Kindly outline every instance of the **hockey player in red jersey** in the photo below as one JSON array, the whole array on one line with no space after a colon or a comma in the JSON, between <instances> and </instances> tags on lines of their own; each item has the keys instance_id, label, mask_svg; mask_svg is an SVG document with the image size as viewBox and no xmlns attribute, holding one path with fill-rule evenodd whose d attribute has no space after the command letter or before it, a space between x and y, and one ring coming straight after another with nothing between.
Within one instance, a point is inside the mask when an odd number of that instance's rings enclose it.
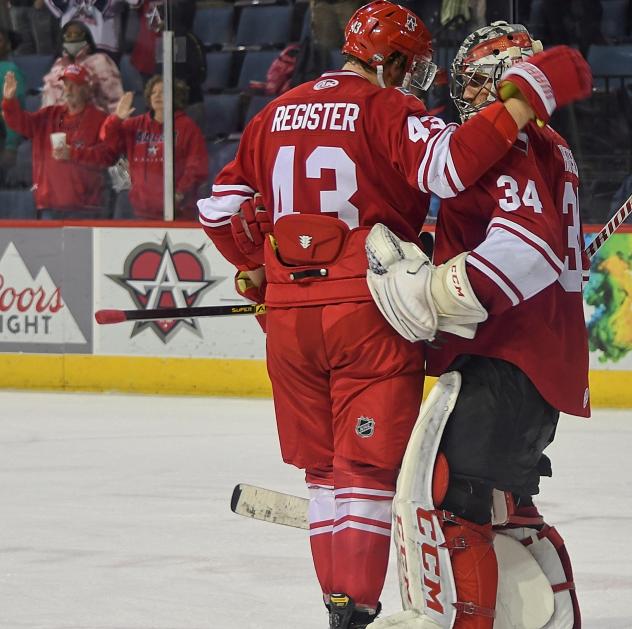
<instances>
[{"instance_id":1,"label":"hockey player in red jersey","mask_svg":"<svg viewBox=\"0 0 632 629\"><path fill-rule=\"evenodd\" d=\"M404 257L400 244L380 227L366 240L375 273L368 280L381 307L396 329L410 340L427 340L439 336L427 352L427 372L434 376L453 370L461 373L460 392L440 438L439 451L448 468L447 492L435 502L437 519L450 551L456 593L454 627L460 629L491 629L494 625L500 562L493 535L512 536L526 546L547 579L545 590L554 592L552 608L543 615L549 628L580 629L580 619L570 563L561 536L543 521L530 497L538 493L540 475L551 475L550 461L542 452L553 439L560 411L586 417L590 415L588 384L588 344L583 312L582 285L589 271L578 205L578 171L567 142L548 126L527 125L507 155L462 194L442 201L437 222L433 269L414 252L408 259L388 263L388 238L394 260ZM477 117L495 102L505 80L542 46L520 25L497 22L471 33L460 48L452 67L451 95L464 121ZM461 330L450 329L442 310L440 282L447 277L453 289L452 298L464 302L472 317ZM436 620L444 620L425 600L423 612ZM519 602L503 600L503 607L518 615ZM432 466L432 462L420 461L419 466ZM496 508L492 526L492 502Z\"/></svg>"},{"instance_id":2,"label":"hockey player in red jersey","mask_svg":"<svg viewBox=\"0 0 632 629\"><path fill-rule=\"evenodd\" d=\"M342 70L329 72L282 95L254 117L245 130L236 157L217 177L210 198L198 202L201 224L222 254L258 284L261 278L261 252L256 245L264 242L267 318L267 364L272 386L283 461L305 469L310 496L310 539L315 568L330 615L330 627L356 629L371 623L377 614L388 561L392 500L401 459L420 407L423 373L423 345L406 343L383 319L372 301L366 280L365 240L371 226L381 221L402 238L416 243L432 193L451 198L478 180L513 145L519 129L535 116L548 118L547 108L587 95L591 78L585 62L572 50L563 47L543 53L532 65L549 88L545 95L526 82L503 102L495 103L460 128L428 115L423 104L405 88L413 86L426 90L434 74L429 33L419 18L404 7L378 0L358 10L347 26L343 51L348 57ZM259 191L263 208L256 212L249 199ZM273 225L274 239L261 237Z\"/></svg>"}]
</instances>

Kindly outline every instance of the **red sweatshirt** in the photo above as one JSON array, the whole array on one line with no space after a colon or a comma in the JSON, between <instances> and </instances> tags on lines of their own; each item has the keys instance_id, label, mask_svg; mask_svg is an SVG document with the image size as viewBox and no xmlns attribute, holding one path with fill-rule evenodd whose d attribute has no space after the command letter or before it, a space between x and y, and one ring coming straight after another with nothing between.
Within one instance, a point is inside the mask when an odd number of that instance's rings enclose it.
<instances>
[{"instance_id":1,"label":"red sweatshirt","mask_svg":"<svg viewBox=\"0 0 632 629\"><path fill-rule=\"evenodd\" d=\"M149 113L123 120L114 115L108 116L103 127L102 136L110 150L127 155L130 166L131 189L128 195L136 215L143 218L160 219L163 215L163 125L159 123ZM178 208L178 217L192 219L195 215L198 187L208 179L208 158L202 132L192 119L179 110L174 117L175 139L175 191L185 196Z\"/></svg>"},{"instance_id":2,"label":"red sweatshirt","mask_svg":"<svg viewBox=\"0 0 632 629\"><path fill-rule=\"evenodd\" d=\"M104 178L103 169L97 166L79 165L70 161L58 161L53 158L50 134L56 132L65 132L67 144L73 147L90 146L98 142L100 127L106 117L106 113L88 104L81 113L70 115L66 105L46 107L32 113L22 110L16 98L2 100L2 109L6 123L11 129L32 140L32 157L35 204L37 208L50 208L66 210L74 210L103 208Z\"/></svg>"}]
</instances>

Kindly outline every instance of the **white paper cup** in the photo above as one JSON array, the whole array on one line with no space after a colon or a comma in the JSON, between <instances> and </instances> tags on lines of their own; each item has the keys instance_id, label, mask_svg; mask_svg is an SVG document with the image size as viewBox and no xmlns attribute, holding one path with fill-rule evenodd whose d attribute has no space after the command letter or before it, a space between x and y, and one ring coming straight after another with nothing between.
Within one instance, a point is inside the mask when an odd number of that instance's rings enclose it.
<instances>
[{"instance_id":1,"label":"white paper cup","mask_svg":"<svg viewBox=\"0 0 632 629\"><path fill-rule=\"evenodd\" d=\"M50 133L51 142L53 149L57 149L62 148L66 145L66 134L67 133L63 132Z\"/></svg>"}]
</instances>

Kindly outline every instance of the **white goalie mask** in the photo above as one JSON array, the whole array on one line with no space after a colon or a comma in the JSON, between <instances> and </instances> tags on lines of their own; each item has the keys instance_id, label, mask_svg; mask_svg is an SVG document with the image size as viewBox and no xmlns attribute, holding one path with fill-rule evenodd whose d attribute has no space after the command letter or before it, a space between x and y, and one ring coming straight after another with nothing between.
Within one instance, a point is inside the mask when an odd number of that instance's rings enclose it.
<instances>
[{"instance_id":1,"label":"white goalie mask","mask_svg":"<svg viewBox=\"0 0 632 629\"><path fill-rule=\"evenodd\" d=\"M468 36L460 47L451 66L450 93L463 121L467 119L496 100L496 90L498 81L507 68L543 50L540 40L533 40L525 26L518 24L509 24L504 21L498 21L476 30Z\"/></svg>"}]
</instances>

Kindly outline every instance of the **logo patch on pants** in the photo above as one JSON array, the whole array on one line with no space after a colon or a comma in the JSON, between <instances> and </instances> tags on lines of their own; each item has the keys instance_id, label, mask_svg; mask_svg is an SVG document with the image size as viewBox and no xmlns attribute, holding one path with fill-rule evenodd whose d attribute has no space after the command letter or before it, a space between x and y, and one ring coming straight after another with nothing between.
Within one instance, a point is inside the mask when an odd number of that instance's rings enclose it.
<instances>
[{"instance_id":1,"label":"logo patch on pants","mask_svg":"<svg viewBox=\"0 0 632 629\"><path fill-rule=\"evenodd\" d=\"M375 420L364 416L362 416L357 419L356 427L355 430L357 435L363 438L367 438L373 436L375 427Z\"/></svg>"}]
</instances>

